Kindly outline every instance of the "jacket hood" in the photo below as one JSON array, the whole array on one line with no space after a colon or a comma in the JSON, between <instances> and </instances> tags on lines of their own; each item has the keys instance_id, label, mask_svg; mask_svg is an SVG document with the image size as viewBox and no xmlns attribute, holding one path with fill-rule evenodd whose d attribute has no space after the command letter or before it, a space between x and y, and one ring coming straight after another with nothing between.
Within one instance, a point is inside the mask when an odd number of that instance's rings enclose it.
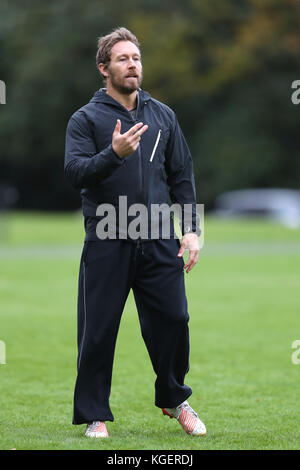
<instances>
[{"instance_id":1,"label":"jacket hood","mask_svg":"<svg viewBox=\"0 0 300 470\"><path fill-rule=\"evenodd\" d=\"M116 100L106 93L107 88L100 88L100 89L96 91L90 101L91 102L97 102L114 104L118 103L119 104ZM152 98L150 94L147 92L139 88L138 93L138 100L142 102L144 102L148 101Z\"/></svg>"}]
</instances>

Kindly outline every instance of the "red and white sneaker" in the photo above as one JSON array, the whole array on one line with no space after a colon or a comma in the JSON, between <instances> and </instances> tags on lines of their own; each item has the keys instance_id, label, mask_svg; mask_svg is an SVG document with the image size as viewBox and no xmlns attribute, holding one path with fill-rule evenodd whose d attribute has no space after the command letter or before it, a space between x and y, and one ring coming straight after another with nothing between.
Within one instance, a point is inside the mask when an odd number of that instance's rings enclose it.
<instances>
[{"instance_id":1,"label":"red and white sneaker","mask_svg":"<svg viewBox=\"0 0 300 470\"><path fill-rule=\"evenodd\" d=\"M100 421L95 421L89 424L88 423L85 433L85 435L89 437L102 438L107 438L109 437L107 429L105 423Z\"/></svg>"},{"instance_id":2,"label":"red and white sneaker","mask_svg":"<svg viewBox=\"0 0 300 470\"><path fill-rule=\"evenodd\" d=\"M185 401L175 408L162 408L163 414L168 416L171 418L176 418L186 433L191 435L202 436L206 435L206 428L203 422L199 418L197 414L190 406L187 401Z\"/></svg>"}]
</instances>

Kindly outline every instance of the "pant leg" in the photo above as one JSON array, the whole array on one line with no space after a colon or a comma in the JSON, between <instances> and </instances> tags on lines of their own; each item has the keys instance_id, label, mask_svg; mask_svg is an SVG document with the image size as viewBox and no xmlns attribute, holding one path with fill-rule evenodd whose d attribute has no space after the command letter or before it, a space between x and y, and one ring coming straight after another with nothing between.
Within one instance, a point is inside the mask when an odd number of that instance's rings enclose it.
<instances>
[{"instance_id":1,"label":"pant leg","mask_svg":"<svg viewBox=\"0 0 300 470\"><path fill-rule=\"evenodd\" d=\"M167 240L154 240L143 243L143 251L140 255L139 262L133 284L133 290L139 316L142 334L150 356L154 370L157 376L155 384L155 404L159 407L174 407L186 400L192 393L191 388L184 384L184 378L189 369L189 338L187 302L184 281L183 260L177 257L179 246L178 240L174 239Z\"/></svg>"},{"instance_id":2,"label":"pant leg","mask_svg":"<svg viewBox=\"0 0 300 470\"><path fill-rule=\"evenodd\" d=\"M78 294L78 347L77 376L74 394L74 405L73 424L87 423L96 420L105 421L114 419L109 406L109 400L115 345L121 317L130 287L130 273L132 245L122 240L100 240L85 243L80 264Z\"/></svg>"}]
</instances>

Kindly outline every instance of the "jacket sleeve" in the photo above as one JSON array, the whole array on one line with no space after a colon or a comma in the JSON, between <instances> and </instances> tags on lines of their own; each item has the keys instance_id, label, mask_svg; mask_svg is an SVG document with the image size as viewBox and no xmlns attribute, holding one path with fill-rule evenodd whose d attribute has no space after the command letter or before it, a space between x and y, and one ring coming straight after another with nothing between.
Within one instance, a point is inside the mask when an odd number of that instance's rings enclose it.
<instances>
[{"instance_id":1,"label":"jacket sleeve","mask_svg":"<svg viewBox=\"0 0 300 470\"><path fill-rule=\"evenodd\" d=\"M169 187L169 192L172 203L180 204L181 208L181 220L180 222L182 234L189 233L195 233L199 236L201 232L199 226L200 218L197 212L196 195L192 158L187 144L175 114L174 117L173 127L171 130L165 155L166 159L165 166L167 177L167 183Z\"/></svg>"},{"instance_id":2,"label":"jacket sleeve","mask_svg":"<svg viewBox=\"0 0 300 470\"><path fill-rule=\"evenodd\" d=\"M113 149L111 144L99 153L97 151L90 127L85 119L80 119L80 123L73 115L69 120L66 133L65 156L64 172L67 177L75 188L85 188L98 183L107 177L117 168L123 164L123 159L119 158Z\"/></svg>"}]
</instances>

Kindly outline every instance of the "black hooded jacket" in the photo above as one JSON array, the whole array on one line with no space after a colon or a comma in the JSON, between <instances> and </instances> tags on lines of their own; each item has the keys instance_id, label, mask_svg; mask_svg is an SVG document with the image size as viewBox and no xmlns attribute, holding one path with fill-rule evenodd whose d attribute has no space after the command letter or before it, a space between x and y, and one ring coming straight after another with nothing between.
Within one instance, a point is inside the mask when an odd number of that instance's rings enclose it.
<instances>
[{"instance_id":1,"label":"black hooded jacket","mask_svg":"<svg viewBox=\"0 0 300 470\"><path fill-rule=\"evenodd\" d=\"M102 204L110 204L119 212L119 196L127 196L127 206L138 203L144 204L151 215L151 204L179 204L183 209L185 204L189 204L192 209L192 216L190 225L182 225L182 233L195 232L199 234L199 218L196 212L196 195L191 155L174 112L166 105L154 99L146 92L140 89L138 93L136 120L128 110L106 93L106 89L101 89L94 94L90 102L75 112L71 117L67 125L65 156L65 174L75 188L81 188L82 207L85 220L86 240L98 240L95 228L101 217L96 215L97 207ZM117 119L121 120L121 133L127 132L137 121L148 125L148 129L143 134L137 150L126 158L119 158L112 148L112 136ZM117 239L119 230L117 221ZM150 234L145 238L151 238Z\"/></svg>"}]
</instances>

